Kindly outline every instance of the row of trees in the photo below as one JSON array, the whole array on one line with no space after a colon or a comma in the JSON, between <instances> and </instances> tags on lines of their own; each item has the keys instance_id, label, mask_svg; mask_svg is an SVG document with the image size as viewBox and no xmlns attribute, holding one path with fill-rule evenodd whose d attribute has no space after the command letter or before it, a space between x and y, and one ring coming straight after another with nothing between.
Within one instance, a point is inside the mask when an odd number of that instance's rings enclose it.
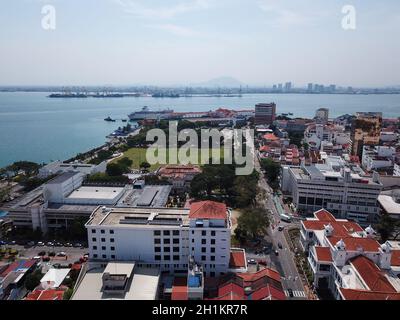
<instances>
[{"instance_id":1,"label":"row of trees","mask_svg":"<svg viewBox=\"0 0 400 320\"><path fill-rule=\"evenodd\" d=\"M257 171L254 171L250 176L237 176L235 170L237 165L228 165L222 164L220 165L205 165L201 174L197 175L191 182L191 197L198 199L214 199L226 202L232 206L243 208L255 203L256 196L258 192L258 183L259 175Z\"/></svg>"}]
</instances>

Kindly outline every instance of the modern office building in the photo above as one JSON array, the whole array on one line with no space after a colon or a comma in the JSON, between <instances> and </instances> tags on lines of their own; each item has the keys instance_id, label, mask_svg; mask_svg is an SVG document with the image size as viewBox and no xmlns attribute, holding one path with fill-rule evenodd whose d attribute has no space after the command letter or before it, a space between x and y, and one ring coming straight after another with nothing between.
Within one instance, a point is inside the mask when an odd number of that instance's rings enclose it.
<instances>
[{"instance_id":1,"label":"modern office building","mask_svg":"<svg viewBox=\"0 0 400 320\"><path fill-rule=\"evenodd\" d=\"M306 215L310 214L322 208L329 210L338 218L345 218L354 220L364 225L375 222L379 211L377 199L383 187L379 179L379 175L375 173L371 176L366 176L359 166L352 166L345 162L341 157L329 156L324 163L320 163L307 165L303 164L298 167L283 166L281 186L283 191L288 194L293 198L293 203L299 213Z\"/></svg>"},{"instance_id":2,"label":"modern office building","mask_svg":"<svg viewBox=\"0 0 400 320\"><path fill-rule=\"evenodd\" d=\"M362 156L363 146L366 145L374 146L378 145L380 141L382 122L382 112L360 112L356 113L356 117L352 125L352 130L351 134L352 142L352 154L358 156L361 160Z\"/></svg>"},{"instance_id":3,"label":"modern office building","mask_svg":"<svg viewBox=\"0 0 400 320\"><path fill-rule=\"evenodd\" d=\"M276 104L274 103L260 103L255 106L255 124L258 125L271 125L275 121L276 115Z\"/></svg>"},{"instance_id":4,"label":"modern office building","mask_svg":"<svg viewBox=\"0 0 400 320\"><path fill-rule=\"evenodd\" d=\"M88 234L90 258L94 261L134 261L141 264L160 266L161 271L173 273L187 273L189 257L193 257L194 261L202 266L206 275L213 277L225 273L229 270L231 230L230 214L225 204L209 201L191 203L190 209L144 208L112 208L100 207L96 208L86 226Z\"/></svg>"},{"instance_id":5,"label":"modern office building","mask_svg":"<svg viewBox=\"0 0 400 320\"><path fill-rule=\"evenodd\" d=\"M336 300L400 300L400 250L398 243L390 242L381 245L375 238L375 232L370 225L364 229L356 223L343 219L337 219L329 212L325 210L320 210L314 213L314 217L301 222L300 241L303 248L308 254L308 262L313 274L314 286L320 290L328 290Z\"/></svg>"}]
</instances>

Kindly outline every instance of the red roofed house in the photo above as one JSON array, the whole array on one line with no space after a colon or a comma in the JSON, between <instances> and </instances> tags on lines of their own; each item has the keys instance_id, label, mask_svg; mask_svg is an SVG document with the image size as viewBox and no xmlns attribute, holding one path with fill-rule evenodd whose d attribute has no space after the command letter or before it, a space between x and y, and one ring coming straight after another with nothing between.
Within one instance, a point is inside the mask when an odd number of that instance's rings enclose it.
<instances>
[{"instance_id":1,"label":"red roofed house","mask_svg":"<svg viewBox=\"0 0 400 320\"><path fill-rule=\"evenodd\" d=\"M52 290L36 290L28 294L28 296L24 299L27 300L37 300L48 301L63 300L64 291L62 290L50 289Z\"/></svg>"},{"instance_id":2,"label":"red roofed house","mask_svg":"<svg viewBox=\"0 0 400 320\"><path fill-rule=\"evenodd\" d=\"M314 213L314 218L309 218L302 222L301 233L301 244L304 250L309 254L308 261L314 276L314 286L319 289L328 289L336 299L351 300L400 300L400 247L394 247L388 242L381 245L375 238L375 232L371 226L364 229L356 223L343 219L337 219L329 212L323 209Z\"/></svg>"},{"instance_id":3,"label":"red roofed house","mask_svg":"<svg viewBox=\"0 0 400 320\"><path fill-rule=\"evenodd\" d=\"M191 182L195 176L201 173L200 167L192 165L167 165L160 168L157 173L160 177L165 178L173 185L173 190L177 192L185 192L189 190Z\"/></svg>"}]
</instances>

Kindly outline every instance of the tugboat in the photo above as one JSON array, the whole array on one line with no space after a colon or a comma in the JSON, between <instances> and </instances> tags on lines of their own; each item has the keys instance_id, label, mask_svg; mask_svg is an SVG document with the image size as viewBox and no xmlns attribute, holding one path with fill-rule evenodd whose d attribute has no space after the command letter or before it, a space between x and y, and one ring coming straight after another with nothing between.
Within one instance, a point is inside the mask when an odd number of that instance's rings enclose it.
<instances>
[{"instance_id":1,"label":"tugboat","mask_svg":"<svg viewBox=\"0 0 400 320\"><path fill-rule=\"evenodd\" d=\"M116 122L116 120L112 119L110 116L106 118L105 117L104 121L109 122Z\"/></svg>"}]
</instances>

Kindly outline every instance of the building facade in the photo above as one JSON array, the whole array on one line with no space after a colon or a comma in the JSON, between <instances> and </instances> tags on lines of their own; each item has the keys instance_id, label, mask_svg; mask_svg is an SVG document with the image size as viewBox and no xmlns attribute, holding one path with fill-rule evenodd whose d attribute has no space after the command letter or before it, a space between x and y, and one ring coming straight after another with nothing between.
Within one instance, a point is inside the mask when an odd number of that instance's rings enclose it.
<instances>
[{"instance_id":1,"label":"building facade","mask_svg":"<svg viewBox=\"0 0 400 320\"><path fill-rule=\"evenodd\" d=\"M192 203L190 209L142 208L110 208L100 207L95 210L86 226L88 233L90 259L104 261L134 261L138 263L159 266L162 271L173 273L186 273L188 269L189 257L193 257L196 263L201 264L206 275L213 277L227 272L229 268L230 256L230 244L231 228L230 213L224 204L208 201Z\"/></svg>"},{"instance_id":2,"label":"building facade","mask_svg":"<svg viewBox=\"0 0 400 320\"><path fill-rule=\"evenodd\" d=\"M276 104L274 103L268 103L270 104L264 103L260 103L255 106L255 124L258 125L271 125L275 121L276 115Z\"/></svg>"}]
</instances>

